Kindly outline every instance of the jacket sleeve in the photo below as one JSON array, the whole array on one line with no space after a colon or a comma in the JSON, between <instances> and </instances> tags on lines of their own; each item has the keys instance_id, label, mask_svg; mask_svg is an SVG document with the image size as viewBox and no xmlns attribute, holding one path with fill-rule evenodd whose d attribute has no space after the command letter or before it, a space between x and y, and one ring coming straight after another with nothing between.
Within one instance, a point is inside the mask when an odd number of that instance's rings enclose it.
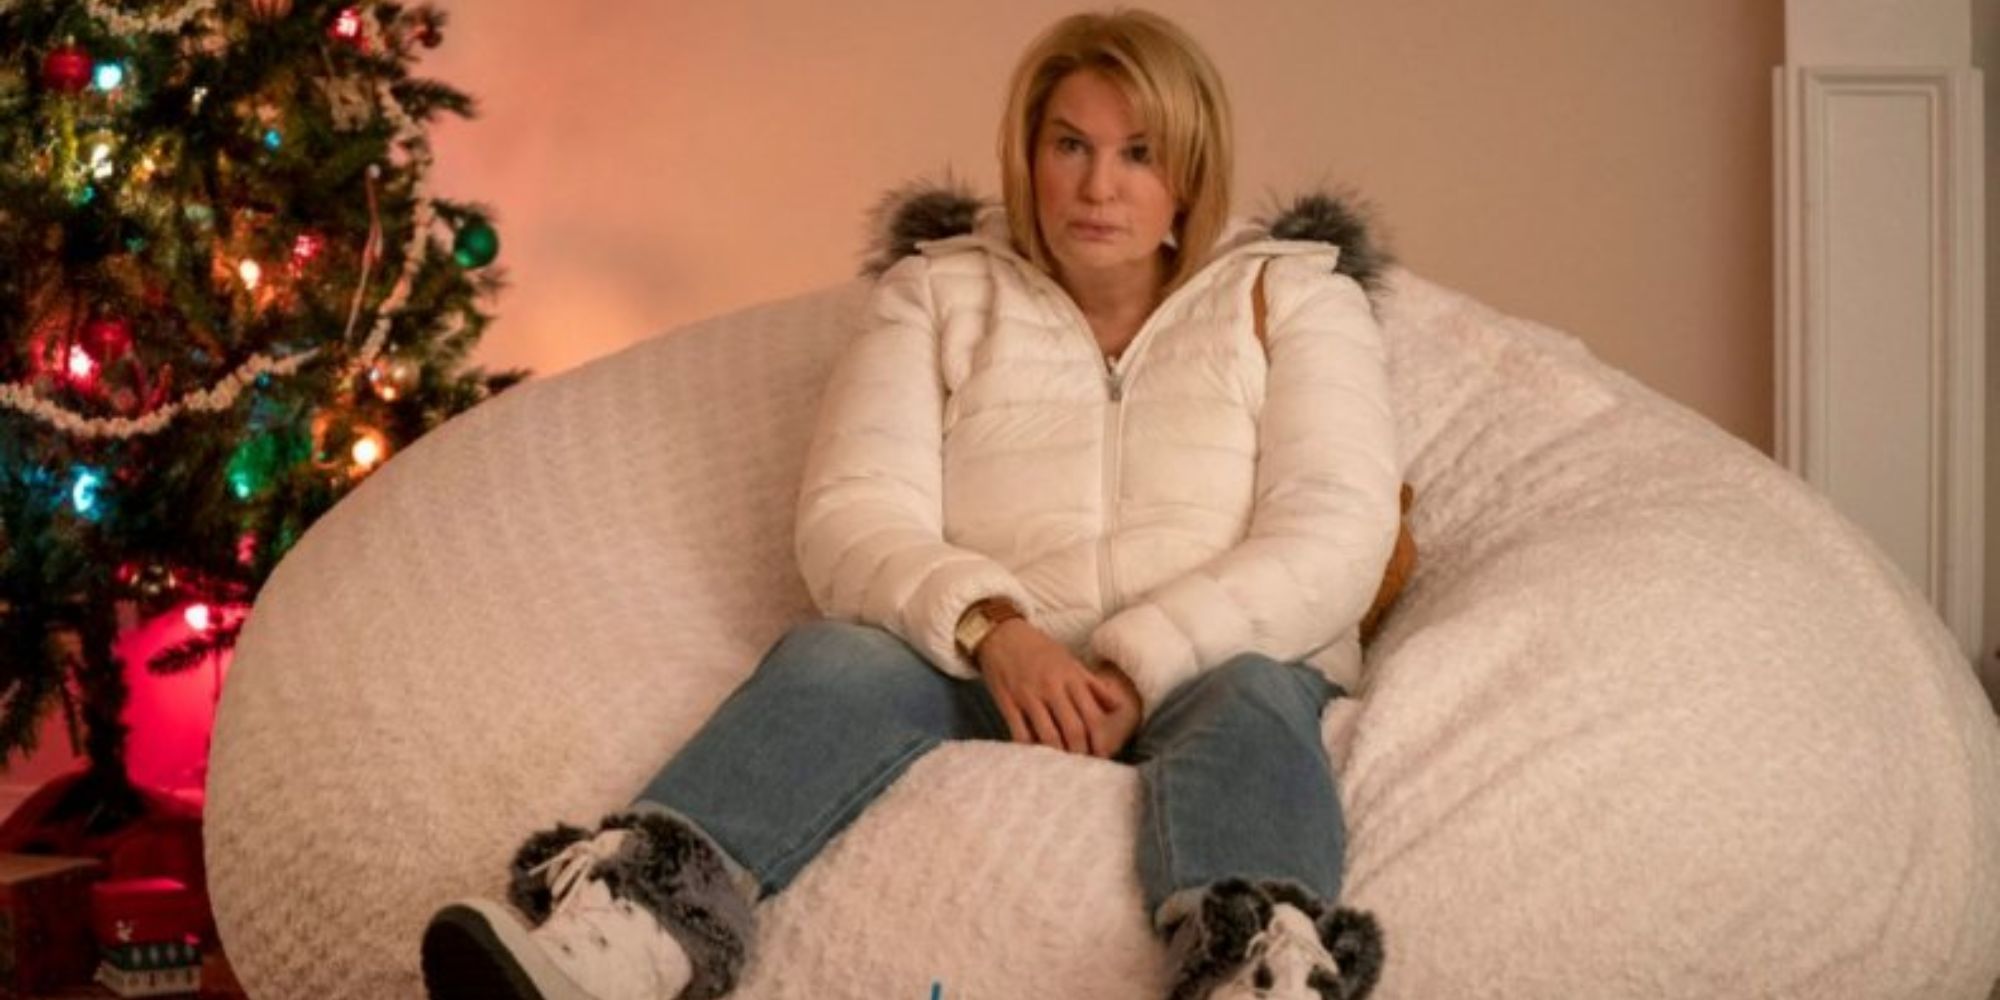
<instances>
[{"instance_id":1,"label":"jacket sleeve","mask_svg":"<svg viewBox=\"0 0 2000 1000\"><path fill-rule=\"evenodd\" d=\"M796 558L813 600L825 616L879 626L902 638L948 675L975 677L974 666L957 652L953 632L958 618L974 600L1006 595L1025 611L1033 611L1025 589L1006 568L983 554L949 544L943 537L942 492L944 387L940 373L938 324L930 293L929 262L920 255L907 258L881 277L865 315L863 328L836 367L827 385L803 475L795 528Z\"/></svg>"},{"instance_id":2,"label":"jacket sleeve","mask_svg":"<svg viewBox=\"0 0 2000 1000\"><path fill-rule=\"evenodd\" d=\"M1346 276L1331 274L1324 254L1270 258L1266 271L1268 372L1264 405L1258 423L1254 504L1245 538L1236 546L1120 610L1094 630L1093 653L1120 666L1133 678L1148 714L1171 691L1199 673L1245 651L1284 661L1300 660L1354 628L1371 603L1397 535L1401 471L1389 398L1382 336L1361 286Z\"/></svg>"}]
</instances>

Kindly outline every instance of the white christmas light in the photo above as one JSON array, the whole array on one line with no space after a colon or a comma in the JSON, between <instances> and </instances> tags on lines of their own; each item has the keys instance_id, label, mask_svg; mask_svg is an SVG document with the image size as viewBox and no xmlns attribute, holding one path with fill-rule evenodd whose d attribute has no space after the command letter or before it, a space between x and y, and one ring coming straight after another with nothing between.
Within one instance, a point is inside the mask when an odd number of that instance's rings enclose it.
<instances>
[{"instance_id":1,"label":"white christmas light","mask_svg":"<svg viewBox=\"0 0 2000 1000\"><path fill-rule=\"evenodd\" d=\"M261 280L261 266L254 260L246 259L240 265L238 271L241 278L247 289L255 291Z\"/></svg>"},{"instance_id":2,"label":"white christmas light","mask_svg":"<svg viewBox=\"0 0 2000 1000\"><path fill-rule=\"evenodd\" d=\"M72 380L83 381L92 378L98 370L99 365L82 347L73 345L70 349L66 362L67 371Z\"/></svg>"},{"instance_id":3,"label":"white christmas light","mask_svg":"<svg viewBox=\"0 0 2000 1000\"><path fill-rule=\"evenodd\" d=\"M386 446L379 434L370 430L357 439L351 449L351 456L356 466L363 472L370 470L380 463L385 456Z\"/></svg>"}]
</instances>

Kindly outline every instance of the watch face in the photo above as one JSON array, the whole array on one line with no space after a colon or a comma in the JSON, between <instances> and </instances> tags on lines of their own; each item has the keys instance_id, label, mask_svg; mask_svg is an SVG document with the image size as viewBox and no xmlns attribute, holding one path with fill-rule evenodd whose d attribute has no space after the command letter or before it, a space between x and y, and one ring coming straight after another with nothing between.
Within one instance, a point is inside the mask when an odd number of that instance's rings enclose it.
<instances>
[{"instance_id":1,"label":"watch face","mask_svg":"<svg viewBox=\"0 0 2000 1000\"><path fill-rule=\"evenodd\" d=\"M956 628L954 637L962 653L969 658L973 656L975 650L994 625L982 609L975 607L968 610L962 617Z\"/></svg>"}]
</instances>

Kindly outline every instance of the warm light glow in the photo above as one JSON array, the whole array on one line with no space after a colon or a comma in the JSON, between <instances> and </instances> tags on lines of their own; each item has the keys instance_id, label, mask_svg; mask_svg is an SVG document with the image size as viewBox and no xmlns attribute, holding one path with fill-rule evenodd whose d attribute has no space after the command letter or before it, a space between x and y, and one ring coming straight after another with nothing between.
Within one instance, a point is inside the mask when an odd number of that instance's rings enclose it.
<instances>
[{"instance_id":1,"label":"warm light glow","mask_svg":"<svg viewBox=\"0 0 2000 1000\"><path fill-rule=\"evenodd\" d=\"M386 439L377 431L368 430L360 433L351 450L351 457L358 471L364 472L370 471L386 457L387 447Z\"/></svg>"},{"instance_id":2,"label":"warm light glow","mask_svg":"<svg viewBox=\"0 0 2000 1000\"><path fill-rule=\"evenodd\" d=\"M208 632L213 627L212 608L207 603L195 603L185 609L184 618L189 627L199 633Z\"/></svg>"},{"instance_id":3,"label":"warm light glow","mask_svg":"<svg viewBox=\"0 0 2000 1000\"><path fill-rule=\"evenodd\" d=\"M351 8L342 9L336 17L332 29L335 35L343 39L352 41L360 38L362 30L361 14L358 8Z\"/></svg>"},{"instance_id":4,"label":"warm light glow","mask_svg":"<svg viewBox=\"0 0 2000 1000\"><path fill-rule=\"evenodd\" d=\"M82 346L72 345L66 360L66 370L71 380L79 382L87 382L93 379L99 370L99 365Z\"/></svg>"},{"instance_id":5,"label":"warm light glow","mask_svg":"<svg viewBox=\"0 0 2000 1000\"><path fill-rule=\"evenodd\" d=\"M255 291L261 280L261 267L253 260L245 259L239 267L239 274L247 289Z\"/></svg>"},{"instance_id":6,"label":"warm light glow","mask_svg":"<svg viewBox=\"0 0 2000 1000\"><path fill-rule=\"evenodd\" d=\"M90 170L93 176L99 179L103 179L110 176L114 168L111 158L112 151L110 145L101 143L92 148L90 156Z\"/></svg>"}]
</instances>

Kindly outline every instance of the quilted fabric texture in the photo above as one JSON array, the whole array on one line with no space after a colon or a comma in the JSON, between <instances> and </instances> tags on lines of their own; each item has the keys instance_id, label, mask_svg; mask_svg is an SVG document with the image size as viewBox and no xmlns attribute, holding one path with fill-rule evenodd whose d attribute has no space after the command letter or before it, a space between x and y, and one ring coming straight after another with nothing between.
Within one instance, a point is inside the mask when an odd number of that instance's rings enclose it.
<instances>
[{"instance_id":1,"label":"quilted fabric texture","mask_svg":"<svg viewBox=\"0 0 2000 1000\"><path fill-rule=\"evenodd\" d=\"M1349 901L1381 918L1389 957L1379 998L1762 997L1980 998L2000 972L2000 729L1948 634L1909 585L1825 502L1750 448L1592 359L1574 340L1399 272L1385 313L1422 566L1370 653L1367 689L1329 710L1324 732L1339 767L1350 826ZM269 583L242 638L214 733L207 839L214 906L237 973L257 1000L418 997L417 940L430 911L451 897L503 892L505 861L526 831L619 808L809 606L790 560L793 493L820 386L865 300L859 283L705 322L498 397L400 454L308 534ZM741 996L765 998L976 998L1156 997L1165 986L1164 950L1148 935L1132 865L1137 777L1121 766L1036 748L961 744L922 760L784 893L761 906L759 952Z\"/></svg>"}]
</instances>

